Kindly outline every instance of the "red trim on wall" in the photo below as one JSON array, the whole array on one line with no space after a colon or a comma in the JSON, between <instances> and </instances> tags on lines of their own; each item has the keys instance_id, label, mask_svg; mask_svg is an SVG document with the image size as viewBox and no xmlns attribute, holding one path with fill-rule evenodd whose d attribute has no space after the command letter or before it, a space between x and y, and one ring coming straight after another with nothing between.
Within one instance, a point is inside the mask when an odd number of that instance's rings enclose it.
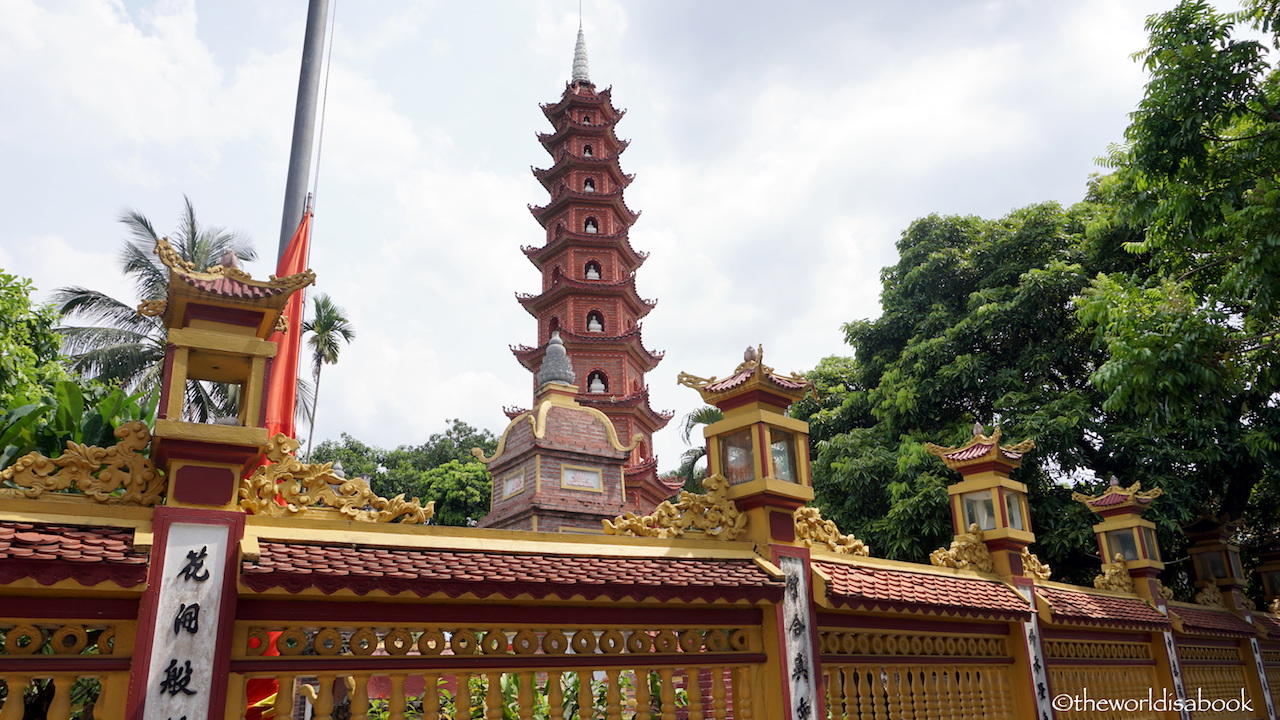
<instances>
[{"instance_id":1,"label":"red trim on wall","mask_svg":"<svg viewBox=\"0 0 1280 720\"><path fill-rule=\"evenodd\" d=\"M174 499L182 503L215 506L223 506L231 502L234 497L238 477L230 468L188 465L180 467L174 474L173 483Z\"/></svg>"},{"instance_id":2,"label":"red trim on wall","mask_svg":"<svg viewBox=\"0 0 1280 720\"><path fill-rule=\"evenodd\" d=\"M129 671L132 659L125 657L117 658L109 656L89 655L28 655L0 657L0 678L18 675L29 675L44 672L78 672L89 675L107 672Z\"/></svg>"},{"instance_id":3,"label":"red trim on wall","mask_svg":"<svg viewBox=\"0 0 1280 720\"><path fill-rule=\"evenodd\" d=\"M1010 635L1010 625L1005 623L977 623L960 621L924 620L842 615L821 611L818 615L819 628L859 630L892 630L915 631L927 633L964 633L998 635Z\"/></svg>"},{"instance_id":4,"label":"red trim on wall","mask_svg":"<svg viewBox=\"0 0 1280 720\"><path fill-rule=\"evenodd\" d=\"M820 662L836 665L860 663L884 663L920 665L928 666L933 665L973 664L1012 665L1016 660L1012 657L972 657L938 656L882 655L837 655L823 654ZM1127 661L1119 660L1116 664L1126 664Z\"/></svg>"},{"instance_id":5,"label":"red trim on wall","mask_svg":"<svg viewBox=\"0 0 1280 720\"><path fill-rule=\"evenodd\" d=\"M207 305L200 303L188 303L186 307L183 320L183 326L189 326L192 320L202 320L239 326L257 328L261 323L265 314L263 311Z\"/></svg>"},{"instance_id":6,"label":"red trim on wall","mask_svg":"<svg viewBox=\"0 0 1280 720\"><path fill-rule=\"evenodd\" d=\"M1079 666L1083 667L1104 666L1157 666L1157 661L1153 659L1130 659L1118 658L1099 659L1091 658L1087 659L1071 658L1044 658L1045 666ZM1207 661L1207 665L1216 665L1221 663L1214 661ZM1187 665L1186 660L1180 664Z\"/></svg>"},{"instance_id":7,"label":"red trim on wall","mask_svg":"<svg viewBox=\"0 0 1280 720\"><path fill-rule=\"evenodd\" d=\"M88 621L101 620L133 620L138 617L139 603L137 599L99 599L81 598L8 596L0 598L0 617L20 618L35 617L46 619L75 619Z\"/></svg>"},{"instance_id":8,"label":"red trim on wall","mask_svg":"<svg viewBox=\"0 0 1280 720\"><path fill-rule=\"evenodd\" d=\"M1041 627L1041 637L1046 640L1062 639L1067 640L1086 640L1119 642L1129 642L1141 644L1149 644L1153 642L1151 633L1138 633L1106 632L1079 630L1066 630Z\"/></svg>"},{"instance_id":9,"label":"red trim on wall","mask_svg":"<svg viewBox=\"0 0 1280 720\"><path fill-rule=\"evenodd\" d=\"M724 411L750 404L755 402L759 402L779 408L784 411L789 407L792 401L788 398L757 388L728 399L717 402L715 406Z\"/></svg>"},{"instance_id":10,"label":"red trim on wall","mask_svg":"<svg viewBox=\"0 0 1280 720\"><path fill-rule=\"evenodd\" d=\"M168 419L167 410L169 395L169 391L173 374L174 352L177 346L171 343L167 343L163 363L162 377L157 419Z\"/></svg>"},{"instance_id":11,"label":"red trim on wall","mask_svg":"<svg viewBox=\"0 0 1280 720\"><path fill-rule=\"evenodd\" d=\"M508 624L517 616L521 624L558 624L614 626L629 626L676 624L759 627L764 613L759 609L658 608L519 606L484 604L450 605L396 604L358 602L313 602L293 600L270 600L246 597L237 602L237 621L341 622L376 621L383 623L427 623L436 624L459 623Z\"/></svg>"},{"instance_id":12,"label":"red trim on wall","mask_svg":"<svg viewBox=\"0 0 1280 720\"><path fill-rule=\"evenodd\" d=\"M768 515L769 519L770 533L772 541L789 543L795 541L795 522L794 517L791 513L773 512L770 511Z\"/></svg>"}]
</instances>

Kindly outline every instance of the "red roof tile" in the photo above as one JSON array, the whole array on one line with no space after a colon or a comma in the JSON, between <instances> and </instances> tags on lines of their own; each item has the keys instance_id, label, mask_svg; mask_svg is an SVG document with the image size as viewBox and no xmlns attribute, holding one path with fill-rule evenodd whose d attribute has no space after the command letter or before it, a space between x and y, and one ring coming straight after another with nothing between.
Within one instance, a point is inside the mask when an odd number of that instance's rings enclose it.
<instances>
[{"instance_id":1,"label":"red roof tile","mask_svg":"<svg viewBox=\"0 0 1280 720\"><path fill-rule=\"evenodd\" d=\"M0 521L0 584L8 584L20 579L31 578L45 586L70 578L83 585L90 586L110 580L123 587L134 587L146 581L148 553L134 550L131 530L109 527Z\"/></svg>"},{"instance_id":2,"label":"red roof tile","mask_svg":"<svg viewBox=\"0 0 1280 720\"><path fill-rule=\"evenodd\" d=\"M861 566L817 561L813 565L832 579L827 588L828 596L835 603L851 607L864 606L878 610L903 609L927 612L1007 619L1024 619L1031 615L1029 603L1010 587L1001 582L976 578L913 572L889 568Z\"/></svg>"},{"instance_id":3,"label":"red roof tile","mask_svg":"<svg viewBox=\"0 0 1280 720\"><path fill-rule=\"evenodd\" d=\"M1273 616L1263 613L1254 612L1253 617L1255 622L1263 628L1267 636L1273 639L1280 639L1280 620Z\"/></svg>"},{"instance_id":4,"label":"red roof tile","mask_svg":"<svg viewBox=\"0 0 1280 720\"><path fill-rule=\"evenodd\" d=\"M1136 597L1128 598L1090 593L1086 591L1037 586L1035 592L1049 604L1055 623L1133 628L1148 630L1168 630L1171 626L1169 619L1146 602Z\"/></svg>"},{"instance_id":5,"label":"red roof tile","mask_svg":"<svg viewBox=\"0 0 1280 720\"><path fill-rule=\"evenodd\" d=\"M749 367L734 375L707 385L702 389L706 392L719 393L741 386L756 372L757 367ZM774 384L784 389L795 390L805 387L804 382L799 382L771 373L765 373L765 377Z\"/></svg>"},{"instance_id":6,"label":"red roof tile","mask_svg":"<svg viewBox=\"0 0 1280 720\"><path fill-rule=\"evenodd\" d=\"M277 587L295 593L314 586L327 594L346 589L362 595L377 589L393 594L411 592L420 596L443 593L453 598L468 593L481 597L500 595L510 598L526 593L536 597L633 599L666 598L683 600L780 601L784 586L749 560L716 560L493 553L395 547L319 545L262 540L259 561L243 563L242 583L258 592Z\"/></svg>"},{"instance_id":7,"label":"red roof tile","mask_svg":"<svg viewBox=\"0 0 1280 720\"><path fill-rule=\"evenodd\" d=\"M200 290L225 297L253 299L271 297L286 292L289 288L278 286L263 286L246 283L232 278L224 277L219 277L212 279L201 279L179 274L182 279L190 285Z\"/></svg>"},{"instance_id":8,"label":"red roof tile","mask_svg":"<svg viewBox=\"0 0 1280 720\"><path fill-rule=\"evenodd\" d=\"M1212 635L1238 637L1257 636L1257 628L1223 608L1213 610L1207 607L1191 608L1183 605L1171 606L1170 610L1182 620L1183 628L1186 633L1200 635Z\"/></svg>"}]
</instances>

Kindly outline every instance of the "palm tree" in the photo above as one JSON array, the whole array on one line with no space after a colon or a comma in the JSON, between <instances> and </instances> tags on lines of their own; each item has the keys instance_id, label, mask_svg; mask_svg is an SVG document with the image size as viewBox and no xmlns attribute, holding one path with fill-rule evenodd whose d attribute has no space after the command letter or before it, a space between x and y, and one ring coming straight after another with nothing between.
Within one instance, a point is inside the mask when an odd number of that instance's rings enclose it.
<instances>
[{"instance_id":1,"label":"palm tree","mask_svg":"<svg viewBox=\"0 0 1280 720\"><path fill-rule=\"evenodd\" d=\"M314 431L316 405L318 401L321 369L324 364L335 364L338 360L342 344L350 342L355 336L354 327L346 316L344 310L333 303L327 294L321 293L313 299L312 317L302 324L302 332L311 334L307 341L312 349L312 371L314 379L310 420L307 442L307 462L310 462Z\"/></svg>"},{"instance_id":2,"label":"palm tree","mask_svg":"<svg viewBox=\"0 0 1280 720\"><path fill-rule=\"evenodd\" d=\"M704 492L697 471L697 463L705 457L707 453L705 443L691 447L681 455L681 463L676 474L684 478L685 484L685 489L691 492ZM695 427L701 425L709 425L722 420L724 416L721 410L712 406L704 406L685 415L682 422L681 436L686 445L691 444L692 440L692 432Z\"/></svg>"},{"instance_id":3,"label":"palm tree","mask_svg":"<svg viewBox=\"0 0 1280 720\"><path fill-rule=\"evenodd\" d=\"M64 336L63 352L73 370L85 377L118 384L128 392L158 392L167 334L160 317L140 316L132 305L99 292L81 287L63 287L54 292L53 298L63 319L80 319L90 323L83 326L65 326L58 329ZM121 269L134 283L140 301L162 299L167 295L168 271L154 254L155 243L159 237L149 219L136 210L127 210L118 218L130 231L121 256ZM184 196L184 210L177 229L169 235L170 242L181 256L201 269L218 264L224 253L230 251L243 262L255 259L257 254L243 235L220 228L203 226L197 221L191 201ZM229 402L227 385L193 382L188 383L185 407L188 419L204 422L221 415L235 414L234 405Z\"/></svg>"}]
</instances>

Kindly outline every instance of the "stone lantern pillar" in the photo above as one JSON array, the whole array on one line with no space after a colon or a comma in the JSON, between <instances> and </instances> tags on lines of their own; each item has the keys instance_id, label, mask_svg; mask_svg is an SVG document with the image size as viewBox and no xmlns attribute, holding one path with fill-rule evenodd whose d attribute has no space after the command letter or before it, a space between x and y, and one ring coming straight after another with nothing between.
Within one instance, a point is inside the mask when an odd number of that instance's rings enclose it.
<instances>
[{"instance_id":1,"label":"stone lantern pillar","mask_svg":"<svg viewBox=\"0 0 1280 720\"><path fill-rule=\"evenodd\" d=\"M981 539L990 555L990 568L984 560L974 563L978 569L992 571L1002 575L1018 577L1028 574L1047 579L1047 569L1026 549L1036 540L1030 524L1025 485L1010 478L1011 472L1020 466L1022 455L1034 448L1034 441L1027 440L1012 446L1000 446L1001 431L998 426L990 436L984 435L981 424L975 424L973 438L961 447L944 448L931 444L926 445L927 451L941 458L948 467L961 475L961 481L948 486L957 551L973 545L973 539ZM951 552L943 550L934 560L935 564L951 564L942 557Z\"/></svg>"},{"instance_id":2,"label":"stone lantern pillar","mask_svg":"<svg viewBox=\"0 0 1280 720\"><path fill-rule=\"evenodd\" d=\"M1280 541L1273 541L1264 547L1260 554L1260 563L1256 570L1261 577L1264 596L1265 609L1273 614L1280 614Z\"/></svg>"},{"instance_id":3,"label":"stone lantern pillar","mask_svg":"<svg viewBox=\"0 0 1280 720\"><path fill-rule=\"evenodd\" d=\"M726 496L748 515L746 531L749 538L763 545L772 542L793 543L796 538L793 511L815 498L811 482L807 423L784 415L791 404L812 390L811 384L801 376L780 374L763 364L761 348L749 348L743 361L729 377L704 379L681 372L678 383L699 390L703 401L722 410L725 419L704 427L704 435L708 442L709 477L721 476L728 485Z\"/></svg>"},{"instance_id":4,"label":"stone lantern pillar","mask_svg":"<svg viewBox=\"0 0 1280 720\"><path fill-rule=\"evenodd\" d=\"M1164 567L1156 538L1154 523L1140 516L1163 491L1158 487L1148 491L1140 491L1140 483L1135 483L1128 487L1121 487L1118 480L1113 476L1107 489L1096 497L1073 492L1073 499L1086 505L1089 509L1103 518L1101 522L1093 526L1104 568L1104 575L1099 577L1116 578L1121 566L1133 582L1133 591L1144 598L1160 604L1165 599L1157 576Z\"/></svg>"},{"instance_id":5,"label":"stone lantern pillar","mask_svg":"<svg viewBox=\"0 0 1280 720\"><path fill-rule=\"evenodd\" d=\"M1200 590L1195 601L1207 604L1220 604L1234 612L1241 613L1245 609L1247 580L1240 561L1240 548L1230 540L1239 524L1233 522L1205 516L1183 528L1191 544L1187 552L1192 560L1197 586Z\"/></svg>"}]
</instances>

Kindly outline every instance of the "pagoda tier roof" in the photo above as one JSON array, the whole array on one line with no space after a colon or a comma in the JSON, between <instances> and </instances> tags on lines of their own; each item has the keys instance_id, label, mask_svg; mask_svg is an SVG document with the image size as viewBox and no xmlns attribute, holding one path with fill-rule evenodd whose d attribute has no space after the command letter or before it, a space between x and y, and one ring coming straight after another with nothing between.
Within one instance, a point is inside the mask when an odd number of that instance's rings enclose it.
<instances>
[{"instance_id":1,"label":"pagoda tier roof","mask_svg":"<svg viewBox=\"0 0 1280 720\"><path fill-rule=\"evenodd\" d=\"M612 283L601 281L583 281L570 278L562 274L554 280L551 288L539 294L516 293L517 300L533 317L538 317L541 312L560 300L571 295L584 295L618 297L626 303L638 319L648 314L657 304L656 300L640 298L635 289L635 274L620 282Z\"/></svg>"},{"instance_id":2,"label":"pagoda tier roof","mask_svg":"<svg viewBox=\"0 0 1280 720\"><path fill-rule=\"evenodd\" d=\"M566 348L571 354L579 349L592 350L610 346L621 346L645 372L653 370L664 357L664 351L651 351L644 348L641 335L641 325L620 335L609 335L602 333L579 334L561 328L559 332ZM540 366L545 347L520 346L511 346L511 350L518 360L527 370L534 371Z\"/></svg>"},{"instance_id":3,"label":"pagoda tier roof","mask_svg":"<svg viewBox=\"0 0 1280 720\"><path fill-rule=\"evenodd\" d=\"M647 386L638 391L625 395L592 394L588 393L579 394L576 398L581 405L595 408L612 415L630 415L645 424L652 433L666 426L675 414L671 411L654 411L649 403L649 391Z\"/></svg>"},{"instance_id":4,"label":"pagoda tier roof","mask_svg":"<svg viewBox=\"0 0 1280 720\"><path fill-rule=\"evenodd\" d=\"M549 219L570 204L582 205L612 209L628 229L640 216L641 212L631 210L625 203L621 189L610 192L584 192L572 189L562 182L551 191L551 200L547 205L541 206L529 205L529 210L545 229Z\"/></svg>"},{"instance_id":5,"label":"pagoda tier roof","mask_svg":"<svg viewBox=\"0 0 1280 720\"><path fill-rule=\"evenodd\" d=\"M604 113L604 117L609 118L625 112L616 110L611 104L611 86L599 92L594 92L594 86L587 84L578 86L588 92L575 92L571 82L566 88L559 101L553 104L539 104L540 108L548 119L554 123L557 116L567 111L570 107L577 106L587 107L600 110Z\"/></svg>"},{"instance_id":6,"label":"pagoda tier roof","mask_svg":"<svg viewBox=\"0 0 1280 720\"><path fill-rule=\"evenodd\" d=\"M573 245L594 247L603 246L612 246L617 249L627 271L632 272L642 264L650 255L646 252L635 250L629 242L627 230L612 234L590 234L573 232L562 222L558 222L549 234L550 236L546 244L540 247L534 246L525 246L521 249L534 265L541 269L549 259L568 247Z\"/></svg>"},{"instance_id":7,"label":"pagoda tier roof","mask_svg":"<svg viewBox=\"0 0 1280 720\"><path fill-rule=\"evenodd\" d=\"M615 157L581 157L570 152L562 145L553 155L555 165L546 169L531 167L532 173L549 192L568 171L575 168L608 172L616 185L623 188L629 186L634 179L635 175L622 172Z\"/></svg>"},{"instance_id":8,"label":"pagoda tier roof","mask_svg":"<svg viewBox=\"0 0 1280 720\"><path fill-rule=\"evenodd\" d=\"M242 584L257 593L277 589L293 594L315 589L324 593L347 592L362 596L377 591L393 596L504 597L579 599L587 601L653 599L692 602L780 602L785 586L748 557L703 558L611 556L538 552L539 545L532 542L528 552L504 552L329 543L318 544L262 539L258 559L242 561Z\"/></svg>"},{"instance_id":9,"label":"pagoda tier roof","mask_svg":"<svg viewBox=\"0 0 1280 720\"><path fill-rule=\"evenodd\" d=\"M556 148L565 142L572 136L582 136L597 138L599 142L605 143L608 151L604 156L614 158L621 155L630 144L629 140L618 138L613 129L612 125L596 124L587 125L570 121L566 121L552 133L537 132L537 139L554 158Z\"/></svg>"}]
</instances>

